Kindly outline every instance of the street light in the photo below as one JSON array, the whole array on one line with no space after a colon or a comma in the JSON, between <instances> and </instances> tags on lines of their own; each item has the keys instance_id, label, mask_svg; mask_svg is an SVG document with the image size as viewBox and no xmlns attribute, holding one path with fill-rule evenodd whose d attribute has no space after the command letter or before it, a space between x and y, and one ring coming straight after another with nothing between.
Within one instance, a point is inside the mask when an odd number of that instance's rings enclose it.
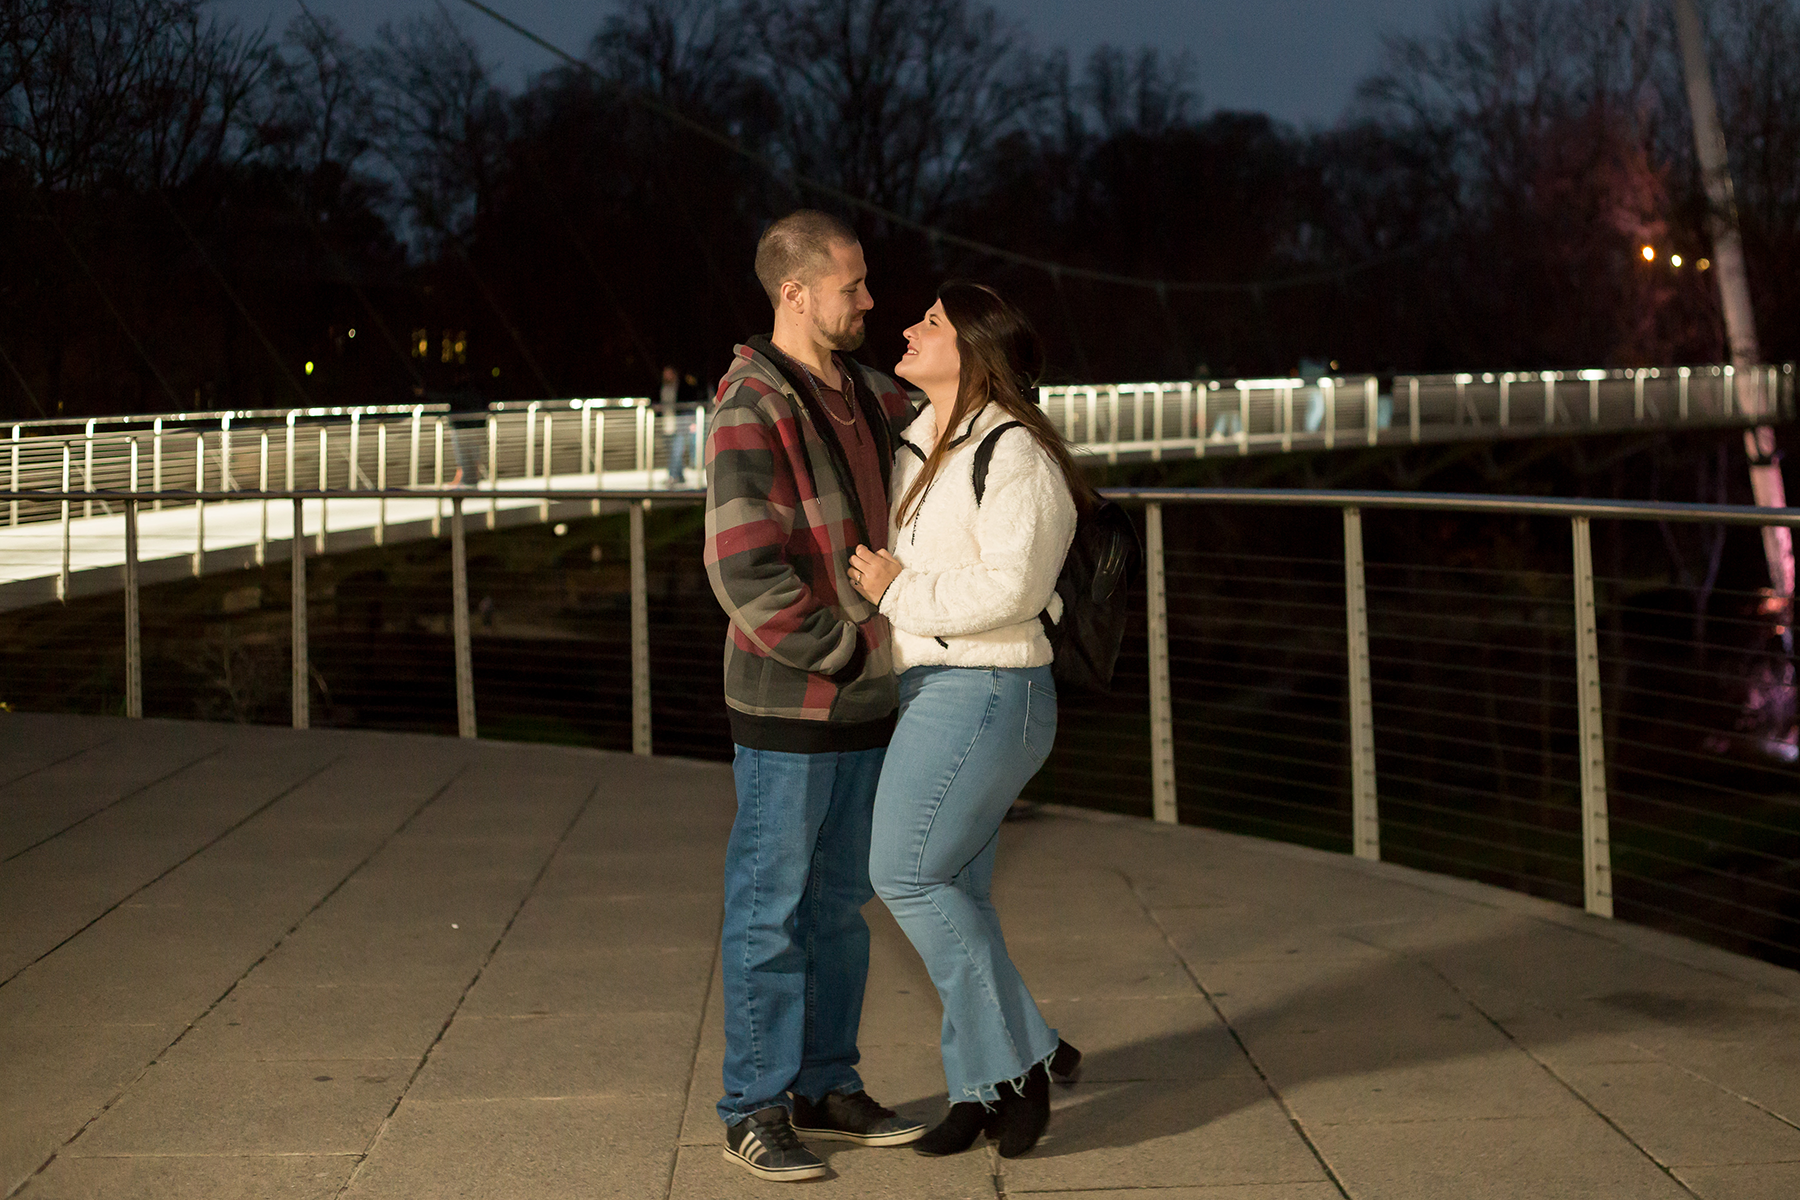
<instances>
[{"instance_id":1,"label":"street light","mask_svg":"<svg viewBox=\"0 0 1800 1200\"><path fill-rule=\"evenodd\" d=\"M1650 245L1644 245L1641 249L1641 255L1646 262L1653 262L1655 258L1656 254L1654 247Z\"/></svg>"}]
</instances>

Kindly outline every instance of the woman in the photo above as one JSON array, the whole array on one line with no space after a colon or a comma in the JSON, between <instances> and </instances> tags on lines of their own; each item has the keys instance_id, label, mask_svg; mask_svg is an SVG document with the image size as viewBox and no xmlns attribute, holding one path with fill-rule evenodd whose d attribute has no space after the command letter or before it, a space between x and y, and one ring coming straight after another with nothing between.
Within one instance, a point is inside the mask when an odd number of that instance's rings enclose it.
<instances>
[{"instance_id":1,"label":"woman","mask_svg":"<svg viewBox=\"0 0 1800 1200\"><path fill-rule=\"evenodd\" d=\"M987 287L952 282L919 324L904 331L908 346L895 373L924 391L931 403L908 427L893 470L892 553L855 549L850 579L890 619L901 709L876 794L871 859L871 882L924 960L943 1003L942 1052L951 1105L945 1120L912 1145L922 1155L965 1151L985 1129L1009 1158L1033 1147L1049 1120L1048 1072L1071 1079L1080 1056L1048 1027L1009 957L989 893L999 827L1010 806L1049 754L1057 725L1051 649L1038 614L1061 615L1054 587L1078 519L1093 497L1057 432L1029 397L1042 367L1042 349L1027 318ZM993 442L980 499L973 479L978 450L990 434L1012 422Z\"/></svg>"}]
</instances>

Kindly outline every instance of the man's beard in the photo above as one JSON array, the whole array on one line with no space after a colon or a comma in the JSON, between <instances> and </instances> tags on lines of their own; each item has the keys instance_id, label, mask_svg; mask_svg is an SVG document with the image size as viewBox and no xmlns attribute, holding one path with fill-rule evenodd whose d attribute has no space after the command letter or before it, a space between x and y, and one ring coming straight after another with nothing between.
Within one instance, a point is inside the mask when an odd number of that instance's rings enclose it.
<instances>
[{"instance_id":1,"label":"man's beard","mask_svg":"<svg viewBox=\"0 0 1800 1200\"><path fill-rule=\"evenodd\" d=\"M866 328L858 318L852 316L850 324L839 330L829 330L815 324L818 331L829 346L838 351L849 352L857 350L865 342Z\"/></svg>"}]
</instances>

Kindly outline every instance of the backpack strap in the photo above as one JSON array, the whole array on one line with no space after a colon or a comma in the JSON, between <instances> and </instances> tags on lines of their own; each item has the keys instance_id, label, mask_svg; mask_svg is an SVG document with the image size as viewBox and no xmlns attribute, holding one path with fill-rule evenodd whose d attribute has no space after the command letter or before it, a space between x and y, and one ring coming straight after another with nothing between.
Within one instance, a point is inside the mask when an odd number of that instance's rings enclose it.
<instances>
[{"instance_id":1,"label":"backpack strap","mask_svg":"<svg viewBox=\"0 0 1800 1200\"><path fill-rule=\"evenodd\" d=\"M986 479L999 437L1012 428L1021 426L1022 422L1013 420L998 425L986 435L978 446L975 453L972 470L972 481L975 498L978 508L984 498Z\"/></svg>"}]
</instances>

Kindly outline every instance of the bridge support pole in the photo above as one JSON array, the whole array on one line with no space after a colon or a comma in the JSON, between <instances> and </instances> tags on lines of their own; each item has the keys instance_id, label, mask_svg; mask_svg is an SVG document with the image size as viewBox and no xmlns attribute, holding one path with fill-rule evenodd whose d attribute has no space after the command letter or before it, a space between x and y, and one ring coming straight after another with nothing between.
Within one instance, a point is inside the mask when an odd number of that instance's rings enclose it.
<instances>
[{"instance_id":1,"label":"bridge support pole","mask_svg":"<svg viewBox=\"0 0 1800 1200\"><path fill-rule=\"evenodd\" d=\"M1371 679L1364 556L1360 510L1354 507L1343 508L1344 556L1348 675L1351 748L1353 851L1356 857L1375 861L1380 860L1380 834L1373 727Z\"/></svg>"},{"instance_id":2,"label":"bridge support pole","mask_svg":"<svg viewBox=\"0 0 1800 1200\"><path fill-rule=\"evenodd\" d=\"M61 503L61 555L56 594L59 601L67 603L69 596L71 561L71 503L68 497L71 465L69 444L65 441L62 447L62 489L64 494Z\"/></svg>"},{"instance_id":3,"label":"bridge support pole","mask_svg":"<svg viewBox=\"0 0 1800 1200\"><path fill-rule=\"evenodd\" d=\"M125 695L126 717L135 719L143 717L142 688L142 659L140 635L139 586L138 505L136 500L127 500L124 507L125 543L124 585L125 631ZM136 444L134 440L132 450L135 459Z\"/></svg>"},{"instance_id":4,"label":"bridge support pole","mask_svg":"<svg viewBox=\"0 0 1800 1200\"><path fill-rule=\"evenodd\" d=\"M310 669L307 639L307 608L306 549L303 527L303 502L296 497L293 501L290 549L291 567L292 647L292 726L297 729L310 728L309 700Z\"/></svg>"},{"instance_id":5,"label":"bridge support pole","mask_svg":"<svg viewBox=\"0 0 1800 1200\"><path fill-rule=\"evenodd\" d=\"M1613 911L1610 865L1610 846L1601 688L1598 657L1596 608L1589 521L1587 517L1573 517L1572 524L1577 670L1584 892L1586 912L1611 919Z\"/></svg>"},{"instance_id":6,"label":"bridge support pole","mask_svg":"<svg viewBox=\"0 0 1800 1200\"><path fill-rule=\"evenodd\" d=\"M1146 506L1146 576L1151 738L1152 794L1154 820L1165 823L1179 823L1173 746L1171 673L1169 653L1162 504L1151 503Z\"/></svg>"},{"instance_id":7,"label":"bridge support pole","mask_svg":"<svg viewBox=\"0 0 1800 1200\"><path fill-rule=\"evenodd\" d=\"M647 756L652 753L651 727L650 661L647 616L647 577L645 519L648 500L631 504L629 511L630 537L630 615L632 702L632 753ZM645 426L640 415L640 431Z\"/></svg>"},{"instance_id":8,"label":"bridge support pole","mask_svg":"<svg viewBox=\"0 0 1800 1200\"><path fill-rule=\"evenodd\" d=\"M453 629L456 702L459 738L473 738L477 736L475 704L473 689L469 615L465 528L462 496L454 496L451 523L453 579Z\"/></svg>"}]
</instances>

